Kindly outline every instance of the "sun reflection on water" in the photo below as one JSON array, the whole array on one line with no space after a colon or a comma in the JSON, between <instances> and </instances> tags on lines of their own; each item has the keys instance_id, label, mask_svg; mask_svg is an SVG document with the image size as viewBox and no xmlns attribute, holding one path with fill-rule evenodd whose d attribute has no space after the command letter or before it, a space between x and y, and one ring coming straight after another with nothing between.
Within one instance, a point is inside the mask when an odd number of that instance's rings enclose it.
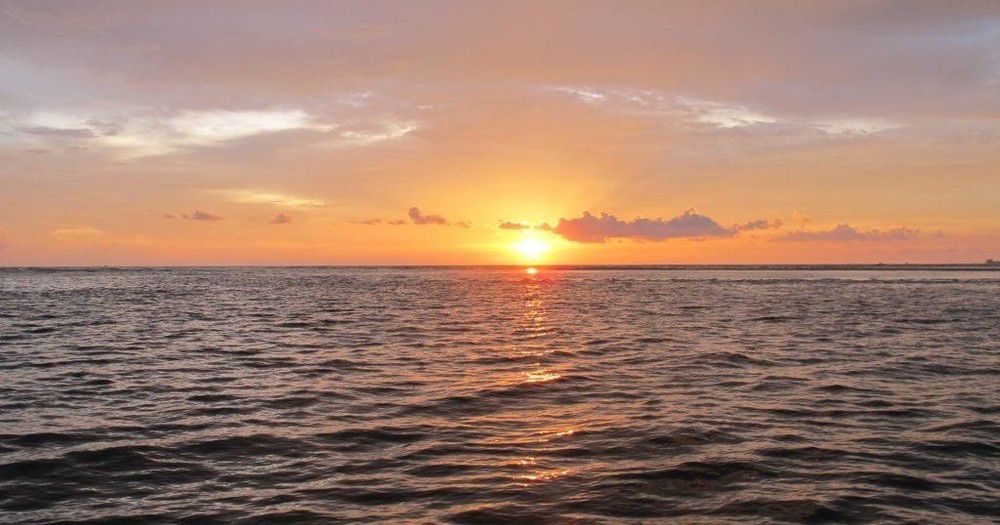
<instances>
[{"instance_id":1,"label":"sun reflection on water","mask_svg":"<svg viewBox=\"0 0 1000 525\"><path fill-rule=\"evenodd\" d=\"M516 477L516 479L528 482L538 482L549 481L564 476L569 473L568 469L559 470L539 471L527 474L523 474Z\"/></svg>"},{"instance_id":2,"label":"sun reflection on water","mask_svg":"<svg viewBox=\"0 0 1000 525\"><path fill-rule=\"evenodd\" d=\"M560 331L560 319L552 317L550 310L550 290L555 284L549 279L534 278L540 274L536 266L522 268L527 277L518 280L516 286L523 295L520 306L509 319L510 323L511 343L505 352L523 358L516 361L497 378L503 387L520 396L544 396L557 393L569 370L556 354L560 348L556 336ZM526 487L555 482L571 472L565 459L551 456L551 448L560 446L556 441L573 439L578 427L565 421L565 410L558 408L539 409L532 402L516 403L517 411L505 415L505 419L511 422L514 431L501 433L486 439L484 444L511 449L510 453L496 465L517 486ZM536 359L522 359L530 355Z\"/></svg>"},{"instance_id":3,"label":"sun reflection on water","mask_svg":"<svg viewBox=\"0 0 1000 525\"><path fill-rule=\"evenodd\" d=\"M552 381L561 378L563 375L554 372L541 370L529 372L525 374L527 377L527 383L542 383Z\"/></svg>"}]
</instances>

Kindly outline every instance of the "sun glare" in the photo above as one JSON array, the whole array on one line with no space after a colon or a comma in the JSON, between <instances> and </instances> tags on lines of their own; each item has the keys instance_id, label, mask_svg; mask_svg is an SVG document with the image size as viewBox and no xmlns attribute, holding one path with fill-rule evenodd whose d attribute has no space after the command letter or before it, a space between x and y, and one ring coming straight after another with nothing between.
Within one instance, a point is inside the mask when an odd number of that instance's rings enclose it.
<instances>
[{"instance_id":1,"label":"sun glare","mask_svg":"<svg viewBox=\"0 0 1000 525\"><path fill-rule=\"evenodd\" d=\"M548 242L542 239L535 237L525 237L516 242L512 248L521 255L525 259L531 261L536 261L541 259L551 248Z\"/></svg>"}]
</instances>

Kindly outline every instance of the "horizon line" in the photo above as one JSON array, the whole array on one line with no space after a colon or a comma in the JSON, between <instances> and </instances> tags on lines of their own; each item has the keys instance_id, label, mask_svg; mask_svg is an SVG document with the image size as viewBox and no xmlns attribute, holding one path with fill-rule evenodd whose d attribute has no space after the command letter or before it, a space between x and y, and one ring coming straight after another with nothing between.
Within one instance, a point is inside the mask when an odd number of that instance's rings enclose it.
<instances>
[{"instance_id":1,"label":"horizon line","mask_svg":"<svg viewBox=\"0 0 1000 525\"><path fill-rule=\"evenodd\" d=\"M1000 270L1000 263L991 260L977 263L963 262L933 263L644 263L622 264L617 263L597 264L532 264L528 263L520 264L197 264L155 265L141 264L137 265L119 264L49 265L8 265L0 264L0 270L66 269L172 269L225 268L331 268L354 269L444 269L471 268L519 269L531 267L556 270L593 269L873 269L929 269L940 268Z\"/></svg>"}]
</instances>

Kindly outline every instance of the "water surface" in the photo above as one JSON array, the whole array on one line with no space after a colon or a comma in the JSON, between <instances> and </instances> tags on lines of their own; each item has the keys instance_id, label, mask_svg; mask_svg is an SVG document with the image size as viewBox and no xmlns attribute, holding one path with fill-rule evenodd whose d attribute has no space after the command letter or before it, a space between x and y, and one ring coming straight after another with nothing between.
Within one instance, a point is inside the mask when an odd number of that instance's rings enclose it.
<instances>
[{"instance_id":1,"label":"water surface","mask_svg":"<svg viewBox=\"0 0 1000 525\"><path fill-rule=\"evenodd\" d=\"M668 518L690 523L867 522L988 523L999 515L1000 272L961 269L543 269L533 277L516 268L206 268L182 269L0 269L0 522L133 519L154 522L355 522L372 520L478 522L642 522Z\"/></svg>"}]
</instances>

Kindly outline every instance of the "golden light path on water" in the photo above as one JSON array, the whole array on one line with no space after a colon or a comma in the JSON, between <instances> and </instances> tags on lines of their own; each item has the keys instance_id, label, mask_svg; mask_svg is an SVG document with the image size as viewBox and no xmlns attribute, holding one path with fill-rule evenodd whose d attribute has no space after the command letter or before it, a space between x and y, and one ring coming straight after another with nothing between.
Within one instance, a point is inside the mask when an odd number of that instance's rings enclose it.
<instances>
[{"instance_id":1,"label":"golden light path on water","mask_svg":"<svg viewBox=\"0 0 1000 525\"><path fill-rule=\"evenodd\" d=\"M548 296L546 290L552 283L540 278L538 267L530 266L523 271L531 278L524 280L524 309L516 329L524 335L525 343L523 348L517 349L520 356L528 354L538 358L527 364L527 370L519 373L510 380L516 383L516 388L544 389L564 378L565 371L544 363L554 350L550 348L533 349L534 341L552 334L559 329L559 322L548 315ZM570 469L539 459L556 442L570 439L577 430L570 420L568 425L552 426L552 414L522 414L525 426L519 436L506 437L507 444L518 444L526 455L507 465L513 465L518 472L513 476L515 485L525 487L550 482L570 474ZM545 247L535 256L538 257L548 249L548 245L537 245Z\"/></svg>"}]
</instances>

